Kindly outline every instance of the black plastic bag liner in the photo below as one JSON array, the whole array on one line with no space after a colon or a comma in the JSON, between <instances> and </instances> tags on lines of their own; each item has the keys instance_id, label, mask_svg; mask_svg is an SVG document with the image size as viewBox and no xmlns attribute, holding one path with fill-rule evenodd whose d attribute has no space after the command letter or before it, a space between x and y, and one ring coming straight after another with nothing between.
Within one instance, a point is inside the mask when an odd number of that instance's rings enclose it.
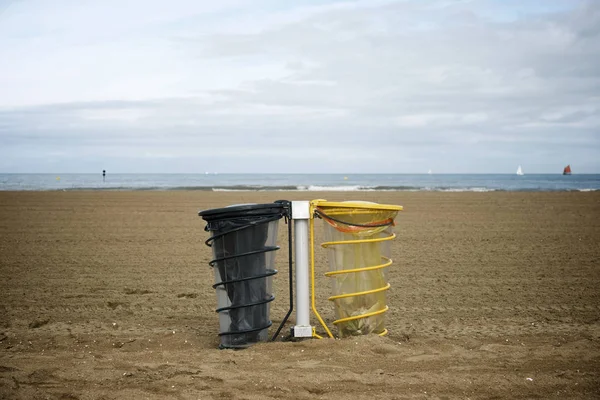
<instances>
[{"instance_id":1,"label":"black plastic bag liner","mask_svg":"<svg viewBox=\"0 0 600 400\"><path fill-rule=\"evenodd\" d=\"M278 272L274 269L274 252L280 248L276 245L279 219L286 215L287 201L267 204L246 204L202 211L198 214L207 222L205 230L211 232L211 236L205 243L213 249L213 259L209 264L215 270L215 283L212 288L216 288L220 326L221 348L242 348L268 339L268 329L272 323L269 318L269 303L274 300L271 277Z\"/></svg>"}]
</instances>

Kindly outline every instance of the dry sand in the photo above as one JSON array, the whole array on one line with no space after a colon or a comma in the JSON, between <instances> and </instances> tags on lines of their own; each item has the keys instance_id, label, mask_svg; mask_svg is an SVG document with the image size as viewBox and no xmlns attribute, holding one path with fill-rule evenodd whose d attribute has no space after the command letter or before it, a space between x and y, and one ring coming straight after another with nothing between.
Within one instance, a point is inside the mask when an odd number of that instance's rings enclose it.
<instances>
[{"instance_id":1,"label":"dry sand","mask_svg":"<svg viewBox=\"0 0 600 400\"><path fill-rule=\"evenodd\" d=\"M98 192L0 192L0 399L268 399L537 398L599 398L600 387L600 193L326 193ZM388 338L372 336L339 340L324 339L260 344L242 351L218 350L216 302L208 260L212 258L198 210L239 203L308 198L360 199L406 206L398 221L392 253L395 262L388 274L392 287L389 295ZM270 313L276 326L287 310L286 245L282 223L275 281L277 298ZM332 320L323 252L319 252L318 302L328 323Z\"/></svg>"}]
</instances>

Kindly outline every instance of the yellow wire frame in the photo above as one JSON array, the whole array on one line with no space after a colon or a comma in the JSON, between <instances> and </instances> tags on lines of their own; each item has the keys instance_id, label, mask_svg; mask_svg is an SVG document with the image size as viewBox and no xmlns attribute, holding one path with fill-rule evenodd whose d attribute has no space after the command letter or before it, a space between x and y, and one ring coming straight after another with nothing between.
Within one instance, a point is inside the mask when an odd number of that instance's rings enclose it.
<instances>
[{"instance_id":1,"label":"yellow wire frame","mask_svg":"<svg viewBox=\"0 0 600 400\"><path fill-rule=\"evenodd\" d=\"M324 275L328 277L341 274L352 273L367 271L375 270L379 269L384 268L391 265L393 263L392 259L382 256L381 258L389 261L386 262L386 263L374 266L347 270L343 270L326 272Z\"/></svg>"},{"instance_id":2,"label":"yellow wire frame","mask_svg":"<svg viewBox=\"0 0 600 400\"><path fill-rule=\"evenodd\" d=\"M314 243L314 205L312 201L310 204L309 234L310 238L310 247L311 269L311 306L314 313L320 323L325 330L327 334L330 338L335 338L323 320L316 308L315 291L315 266ZM313 337L321 338L315 332L313 329Z\"/></svg>"},{"instance_id":3,"label":"yellow wire frame","mask_svg":"<svg viewBox=\"0 0 600 400\"><path fill-rule=\"evenodd\" d=\"M311 302L312 310L330 338L335 338L316 309L315 282L314 223L314 214L316 206L327 207L359 208L363 212L368 212L372 210L402 211L404 207L400 206L385 205L354 202L329 202L325 200L314 200L310 202L310 218L309 222L311 269ZM393 232L390 236L382 238L331 242L327 242L320 244L324 248L330 246L344 244L353 244L378 242L392 240L397 236ZM387 304L384 309L369 313L340 319L333 322L335 324L382 314L389 310ZM382 268L391 265L392 260L384 257L383 258L390 261L384 264L352 270L332 271L334 273L326 273L327 276L344 273L357 272ZM333 296L329 299L357 296L387 290L392 286L388 283L386 287L376 289L369 291ZM313 327L313 337L320 338L315 329ZM387 334L389 330L386 329L378 335L383 336Z\"/></svg>"},{"instance_id":4,"label":"yellow wire frame","mask_svg":"<svg viewBox=\"0 0 600 400\"><path fill-rule=\"evenodd\" d=\"M311 205L314 207L321 207L344 208L352 208L366 210L375 210L398 211L403 211L403 206L380 204L376 203L360 202L332 202L321 199L311 201Z\"/></svg>"},{"instance_id":5,"label":"yellow wire frame","mask_svg":"<svg viewBox=\"0 0 600 400\"><path fill-rule=\"evenodd\" d=\"M375 311L373 312L355 316L348 317L337 320L333 322L333 324L337 324L345 322L351 321L368 317L377 315L382 314L389 310L389 307L386 305L384 309Z\"/></svg>"},{"instance_id":6,"label":"yellow wire frame","mask_svg":"<svg viewBox=\"0 0 600 400\"><path fill-rule=\"evenodd\" d=\"M352 215L359 215L378 214L386 211L390 211L391 210L371 209L362 209L358 210L354 209L352 212ZM339 215L348 215L348 210L346 209L338 209L334 208L330 210L328 208L326 212L328 216Z\"/></svg>"},{"instance_id":7,"label":"yellow wire frame","mask_svg":"<svg viewBox=\"0 0 600 400\"><path fill-rule=\"evenodd\" d=\"M366 291L350 293L332 296L327 299L331 301L344 298L370 294L385 291L390 289L391 285L390 283L387 283L387 285L383 287L378 288Z\"/></svg>"},{"instance_id":8,"label":"yellow wire frame","mask_svg":"<svg viewBox=\"0 0 600 400\"><path fill-rule=\"evenodd\" d=\"M320 245L324 248L335 245L354 244L371 243L392 240L396 237L395 233L392 233L392 235L385 237L381 238L369 239L360 239L344 241L339 241L325 242Z\"/></svg>"}]
</instances>

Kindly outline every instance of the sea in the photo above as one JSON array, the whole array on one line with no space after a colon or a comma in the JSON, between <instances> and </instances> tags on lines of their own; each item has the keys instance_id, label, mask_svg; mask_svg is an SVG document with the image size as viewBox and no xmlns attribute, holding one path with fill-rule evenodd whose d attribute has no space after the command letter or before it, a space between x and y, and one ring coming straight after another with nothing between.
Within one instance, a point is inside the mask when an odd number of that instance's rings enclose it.
<instances>
[{"instance_id":1,"label":"sea","mask_svg":"<svg viewBox=\"0 0 600 400\"><path fill-rule=\"evenodd\" d=\"M187 174L152 174L108 173L103 177L101 173L93 174L0 174L0 191L45 191L108 190L116 191L137 190L163 191L176 190L221 191L424 191L459 192L522 191L600 191L600 174L579 174L567 176L559 174L530 174L526 175L506 174L280 174L221 174L217 173Z\"/></svg>"}]
</instances>

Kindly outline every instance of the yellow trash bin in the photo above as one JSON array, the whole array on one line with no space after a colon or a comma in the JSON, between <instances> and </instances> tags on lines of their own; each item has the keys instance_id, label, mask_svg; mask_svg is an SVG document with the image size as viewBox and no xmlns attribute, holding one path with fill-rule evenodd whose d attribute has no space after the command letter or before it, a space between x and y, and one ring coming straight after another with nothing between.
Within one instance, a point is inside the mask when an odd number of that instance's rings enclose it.
<instances>
[{"instance_id":1,"label":"yellow trash bin","mask_svg":"<svg viewBox=\"0 0 600 400\"><path fill-rule=\"evenodd\" d=\"M336 320L332 323L337 326L339 336L344 337L374 333L384 335L388 332L385 327L385 313L388 309L386 292L391 287L386 278L386 268L392 264L390 253L390 241L396 237L392 231L397 213L402 210L401 206L388 205L366 202L331 202L317 200L312 202L315 215L324 221L326 241L320 245L328 251L329 270L325 275L332 278L332 296L328 299L333 302Z\"/></svg>"}]
</instances>

